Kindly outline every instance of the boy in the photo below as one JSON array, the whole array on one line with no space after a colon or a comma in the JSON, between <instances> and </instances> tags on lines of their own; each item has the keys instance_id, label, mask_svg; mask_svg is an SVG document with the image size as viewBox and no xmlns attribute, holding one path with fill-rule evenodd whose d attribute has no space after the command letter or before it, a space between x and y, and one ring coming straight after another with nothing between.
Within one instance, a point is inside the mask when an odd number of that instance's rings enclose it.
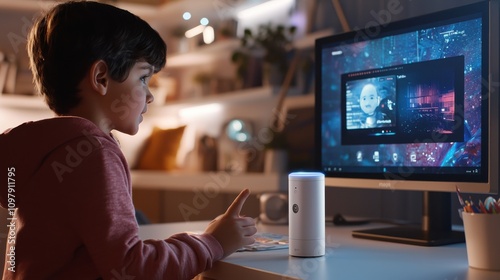
<instances>
[{"instance_id":1,"label":"boy","mask_svg":"<svg viewBox=\"0 0 500 280\"><path fill-rule=\"evenodd\" d=\"M1 180L8 183L0 194L0 204L9 210L10 219L4 279L115 279L125 275L135 279L190 279L244 245L253 243L256 229L253 219L238 215L249 193L248 189L242 191L225 213L211 222L204 233L199 235L177 234L165 240L140 241L131 198L130 176L126 161L111 133L113 129L130 134L135 134L149 103L154 100L147 86L149 79L165 65L166 46L158 34L146 22L126 11L98 2L66 2L55 7L35 23L28 39L28 51L36 85L58 117L23 124L0 135Z\"/></svg>"}]
</instances>

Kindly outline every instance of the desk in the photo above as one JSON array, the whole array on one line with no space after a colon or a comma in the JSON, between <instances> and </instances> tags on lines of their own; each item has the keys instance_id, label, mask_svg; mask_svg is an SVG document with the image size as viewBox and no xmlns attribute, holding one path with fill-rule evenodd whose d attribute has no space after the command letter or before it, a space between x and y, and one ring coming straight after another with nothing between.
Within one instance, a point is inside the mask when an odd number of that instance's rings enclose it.
<instances>
[{"instance_id":1,"label":"desk","mask_svg":"<svg viewBox=\"0 0 500 280\"><path fill-rule=\"evenodd\" d=\"M353 238L351 234L351 230L381 226L376 225L345 227L326 225L326 255L318 258L300 258L288 256L288 250L280 250L256 252L238 252L219 262L210 270L202 274L211 279L229 279L248 280L309 279L313 280L332 279L368 279L427 280L431 279L442 280L500 280L500 272L487 271L474 269L468 267L465 243L436 247L425 247ZM208 222L188 222L186 223L158 224L141 226L139 234L142 239L157 238L163 238L182 231L199 231L204 229ZM260 224L258 228L260 232L268 232L288 234L288 226L274 226Z\"/></svg>"}]
</instances>

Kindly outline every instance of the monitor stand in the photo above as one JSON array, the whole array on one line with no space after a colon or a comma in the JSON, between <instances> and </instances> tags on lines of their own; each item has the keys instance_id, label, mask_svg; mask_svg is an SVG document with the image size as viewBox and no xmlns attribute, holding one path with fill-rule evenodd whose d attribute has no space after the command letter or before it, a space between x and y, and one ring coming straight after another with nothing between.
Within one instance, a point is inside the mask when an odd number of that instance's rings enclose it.
<instances>
[{"instance_id":1,"label":"monitor stand","mask_svg":"<svg viewBox=\"0 0 500 280\"><path fill-rule=\"evenodd\" d=\"M425 246L437 246L465 242L465 237L463 231L453 231L451 221L451 194L448 192L430 192L424 191L423 196L422 223L421 227L401 226L353 231L352 235L353 237L384 241L394 242L407 244Z\"/></svg>"}]
</instances>

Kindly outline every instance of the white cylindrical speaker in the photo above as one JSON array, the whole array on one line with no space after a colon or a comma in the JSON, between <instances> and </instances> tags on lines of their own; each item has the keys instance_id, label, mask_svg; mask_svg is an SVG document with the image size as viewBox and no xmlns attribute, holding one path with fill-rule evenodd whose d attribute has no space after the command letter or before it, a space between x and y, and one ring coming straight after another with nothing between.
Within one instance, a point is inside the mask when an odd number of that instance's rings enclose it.
<instances>
[{"instance_id":1,"label":"white cylindrical speaker","mask_svg":"<svg viewBox=\"0 0 500 280\"><path fill-rule=\"evenodd\" d=\"M291 256L304 257L316 257L325 255L325 179L324 174L317 172L295 172L288 175L289 182L289 253Z\"/></svg>"}]
</instances>

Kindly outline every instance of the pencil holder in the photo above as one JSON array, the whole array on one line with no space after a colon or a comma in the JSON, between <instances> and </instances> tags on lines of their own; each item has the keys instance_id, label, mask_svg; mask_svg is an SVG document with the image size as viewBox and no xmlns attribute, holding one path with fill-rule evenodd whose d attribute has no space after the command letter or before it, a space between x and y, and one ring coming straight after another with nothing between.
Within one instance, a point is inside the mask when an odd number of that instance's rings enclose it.
<instances>
[{"instance_id":1,"label":"pencil holder","mask_svg":"<svg viewBox=\"0 0 500 280\"><path fill-rule=\"evenodd\" d=\"M463 212L462 214L466 243L467 254L469 266L473 268L500 271L500 214L471 213Z\"/></svg>"}]
</instances>

